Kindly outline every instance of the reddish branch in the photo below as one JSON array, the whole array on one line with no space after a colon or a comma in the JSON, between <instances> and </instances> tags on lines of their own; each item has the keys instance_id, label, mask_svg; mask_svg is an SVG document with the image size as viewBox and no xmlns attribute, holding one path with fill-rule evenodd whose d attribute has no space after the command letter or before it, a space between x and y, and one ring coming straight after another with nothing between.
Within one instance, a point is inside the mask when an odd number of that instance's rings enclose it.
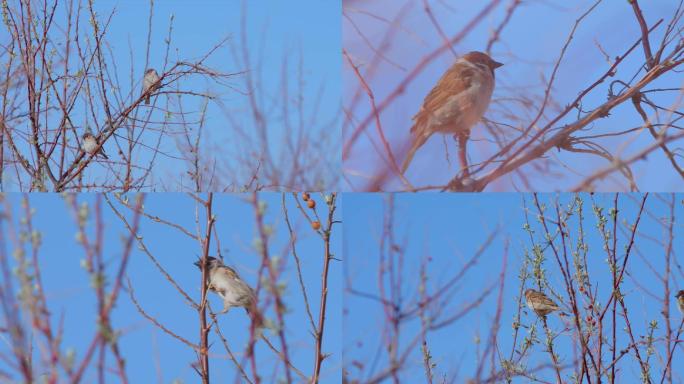
<instances>
[{"instance_id":1,"label":"reddish branch","mask_svg":"<svg viewBox=\"0 0 684 384\"><path fill-rule=\"evenodd\" d=\"M208 264L207 259L209 254L212 230L215 220L212 210L213 206L213 193L209 193L207 200L202 202L205 210L206 223L205 226L205 233L201 243L202 247L201 280L201 298L198 310L200 327L200 348L198 365L201 367L199 373L202 380L203 384L209 384L209 343L208 336L210 329L207 323L207 314L206 312L207 300L206 296L208 291L208 272L207 268ZM253 372L256 378L256 370Z\"/></svg>"},{"instance_id":2,"label":"reddish branch","mask_svg":"<svg viewBox=\"0 0 684 384\"><path fill-rule=\"evenodd\" d=\"M319 311L318 322L318 326L316 330L315 337L316 342L315 346L314 373L312 383L318 383L320 374L321 366L326 356L322 353L325 325L328 290L328 275L330 262L333 256L330 251L330 240L333 226L336 222L334 216L336 208L336 194L331 192L328 202L327 200L328 211L326 227L323 231L322 237L324 242L323 269L321 277L321 289Z\"/></svg>"}]
</instances>

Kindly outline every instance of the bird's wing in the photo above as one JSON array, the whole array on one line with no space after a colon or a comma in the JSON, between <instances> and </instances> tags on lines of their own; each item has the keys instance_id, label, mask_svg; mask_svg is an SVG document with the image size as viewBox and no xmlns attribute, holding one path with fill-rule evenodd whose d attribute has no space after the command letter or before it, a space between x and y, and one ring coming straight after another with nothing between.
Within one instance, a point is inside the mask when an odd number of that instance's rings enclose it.
<instances>
[{"instance_id":1,"label":"bird's wing","mask_svg":"<svg viewBox=\"0 0 684 384\"><path fill-rule=\"evenodd\" d=\"M450 97L458 94L471 87L473 79L476 75L476 69L462 63L457 62L442 76L435 86L425 98L421 109L414 117L415 123L411 130L411 133L428 118L430 114L444 105ZM464 102L469 101L465 97Z\"/></svg>"},{"instance_id":2,"label":"bird's wing","mask_svg":"<svg viewBox=\"0 0 684 384\"><path fill-rule=\"evenodd\" d=\"M238 280L240 279L239 276L235 270L229 266L223 265L222 267L222 271L224 272L227 277L233 280Z\"/></svg>"},{"instance_id":3,"label":"bird's wing","mask_svg":"<svg viewBox=\"0 0 684 384\"><path fill-rule=\"evenodd\" d=\"M543 304L550 307L559 308L559 306L551 299L547 296L545 295L543 295L539 298L542 300Z\"/></svg>"}]
</instances>

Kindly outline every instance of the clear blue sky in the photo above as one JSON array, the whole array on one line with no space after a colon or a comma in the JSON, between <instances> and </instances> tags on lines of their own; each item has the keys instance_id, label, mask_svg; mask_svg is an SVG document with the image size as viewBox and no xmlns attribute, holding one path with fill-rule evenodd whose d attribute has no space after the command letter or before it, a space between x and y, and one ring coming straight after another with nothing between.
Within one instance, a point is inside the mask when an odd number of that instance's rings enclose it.
<instances>
[{"instance_id":1,"label":"clear blue sky","mask_svg":"<svg viewBox=\"0 0 684 384\"><path fill-rule=\"evenodd\" d=\"M395 199L396 242L406 249L403 290L406 303L416 299L421 257L428 256L433 259L428 265L428 288L431 292L456 274L495 228L500 227L500 232L475 266L458 285L445 309L445 316L457 312L497 279L502 267L505 241L509 241L509 247L501 327L498 337L500 352L507 359L512 347L512 322L517 309L517 296L520 287L518 277L524 254L531 246L528 234L523 229L524 220L523 199L527 199L528 207L532 202L532 195L504 194L468 194L432 195L398 194ZM649 303L650 298L635 283L659 297L663 295L663 286L643 261L647 260L660 274L664 269L664 249L654 242L663 239L664 231L656 222L670 213L658 196L650 195L645 208L651 213L643 216L623 287L635 335L643 335L648 321L657 320L659 325L656 336L662 336L665 328L660 304ZM381 234L385 195L377 194L346 194L345 199L345 235L344 239L345 281L350 281L357 290L378 295L379 238ZM496 311L497 287L493 294L477 309L459 321L429 335L428 342L436 366L435 377L460 373L456 382L463 382L474 374L476 363L476 352L484 349ZM345 291L344 342L345 367L357 378L352 361L363 362L368 373L380 344L384 313L376 301L351 295ZM601 293L602 303L606 302L610 280L604 251L595 227L596 222L588 195L581 195L585 202L585 218L584 229L587 234L589 268L593 283ZM684 287L684 278L681 267L684 251L682 225L675 223L674 257L672 267L671 294ZM417 347L404 366L401 382L424 382L421 354ZM641 195L621 195L619 200L620 222L633 223L637 210L636 201ZM563 290L562 277L548 248L545 267L549 282L557 292ZM569 336L563 334L558 338L556 351L564 364L573 358ZM523 362L530 367L549 360L541 345L534 345L532 354ZM639 372L633 361L622 366L620 382L635 382ZM420 328L416 321L406 324L402 331L402 346L412 338ZM571 195L541 195L541 201L550 207L556 198L565 206L571 201ZM612 206L613 195L596 194L595 201L607 211ZM684 214L682 195L676 197L675 217L678 221ZM622 349L627 344L622 322L618 322L618 346ZM531 216L536 242L541 242L543 235L535 219L536 213ZM563 325L557 316L551 315L548 321L554 331L562 330ZM520 322L526 327L536 319L527 309ZM675 328L679 323L681 316L672 302L670 309ZM577 219L571 219L569 226L573 242L577 240ZM618 236L619 258L627 242L624 233ZM684 357L678 349L673 366L681 366ZM375 373L386 366L386 359L379 359ZM555 381L548 371L539 374L539 378ZM654 372L658 372L660 364L656 358L652 358ZM475 342L477 335L482 339L479 347ZM522 327L520 339L528 334ZM513 382L524 383L527 379L518 379ZM674 381L682 379L681 371Z\"/></svg>"},{"instance_id":2,"label":"clear blue sky","mask_svg":"<svg viewBox=\"0 0 684 384\"><path fill-rule=\"evenodd\" d=\"M283 136L287 124L295 127L306 126L305 134L312 140L311 146L324 145L317 139L331 131L338 131L340 109L341 79L340 41L341 37L340 1L305 0L293 2L275 0L249 1L232 0L228 1L154 1L149 64L146 57L150 3L145 1L97 1L95 6L101 25L113 14L106 38L108 69L121 83L120 91L126 105L139 96L144 68L168 69L178 61L195 62L225 38L229 38L227 46L215 52L205 65L223 73L250 72L256 78L257 88L255 96L263 109L262 114L268 127L269 151L276 161L285 147ZM256 134L254 116L249 106L245 76L235 76L220 85L209 79L195 75L181 81L178 89L202 93L209 92L218 97L220 104L209 102L201 145L204 159L215 158L224 179L230 179L240 186L247 183L257 164L260 149L235 132L237 126L254 141ZM189 163L161 155L152 171L154 190L175 191L193 184L186 174ZM158 129L165 120L169 123L168 129L178 130L181 119L177 97L163 95L157 99L157 108L168 108L171 113L166 114L159 110L153 112L150 119ZM167 134L160 147L160 151L175 157L187 156L185 142L181 136ZM204 102L202 97L183 96L185 121L197 122ZM85 183L103 181L106 164L92 164L86 172ZM321 163L340 163L339 146L328 144L327 151L317 160ZM79 101L73 111L72 119L78 128L85 129L84 104ZM151 148L156 145L159 133L156 129L143 135L142 142ZM83 9L81 34L92 36L87 9ZM143 166L152 158L152 150L144 149L133 160ZM61 28L65 28L65 7L59 4L54 21ZM110 157L117 159L117 147L113 140L103 145ZM167 51L166 41L173 16L173 29L166 67L162 68ZM13 176L6 171L5 190L17 190ZM249 157L250 167L238 167L238 155ZM64 40L63 30L57 29L52 33L56 44ZM104 113L100 104L94 111L100 124L104 121ZM325 187L330 188L338 175L328 173ZM7 28L0 29L0 41L9 42ZM248 52L251 63L246 67L241 56L243 49ZM283 76L287 79L290 94L283 96ZM149 109L142 106L137 117L143 119ZM241 33L244 2L245 6L245 34ZM56 125L61 115L56 113L50 116ZM286 120L283 104L290 111ZM227 162L236 169L225 170ZM88 125L93 126L92 117L88 116ZM302 69L300 88L299 65ZM339 137L328 142L338 143ZM73 59L72 65L78 64L79 60Z\"/></svg>"},{"instance_id":3,"label":"clear blue sky","mask_svg":"<svg viewBox=\"0 0 684 384\"><path fill-rule=\"evenodd\" d=\"M497 72L497 85L488 116L495 121L514 125L532 120L531 111L524 111L516 101L521 95L533 96L537 107L544 91L542 79L548 80L555 62L575 22L595 1L544 1L522 2L504 30L501 39L492 49L493 58L505 64ZM343 45L359 68L374 93L376 103L380 104L425 57L444 43L426 13L421 2L382 0L374 2L350 1L346 13L353 23L343 20ZM554 111L568 103L609 68L598 44L612 57L620 55L642 35L628 1L604 1L579 26L569 47L553 88L555 106L549 109ZM454 55L447 50L423 70L381 115L385 134L400 164L408 141L412 118L427 94L454 60ZM524 168L531 187L526 188L519 177L503 177L500 182L489 186L489 191L567 191L578 183L582 175L587 175L609 163L597 157L554 150L547 154L556 165L542 175L529 166ZM451 166L446 163L443 139L435 134L417 153L407 174L408 179L416 186L445 184L459 170L454 139L447 137ZM376 148L370 144L369 135L385 154L373 122L365 134L361 135L344 166L352 185L345 184L346 190L364 185L364 180L383 166ZM641 190L654 191L683 190L684 185L663 154L656 152L633 166L634 175ZM430 1L434 16L446 35L453 38L490 1ZM509 1L503 1L454 48L458 55L475 50L484 50L493 30L504 18ZM610 118L597 121L579 135L595 135L638 127L641 120L630 102L611 112ZM649 26L662 17L666 20L652 36L653 45L660 43L666 25L678 3L670 0L640 1ZM499 148L481 125L474 129L469 149L471 164L484 160ZM635 139L602 139L598 142L614 155L621 150L625 156L653 142L645 131ZM625 62L616 78L627 81L633 77L643 59L643 52L639 46ZM364 90L351 114L353 121L345 133L346 141L353 129L372 109ZM349 107L351 98L359 88L358 78L344 61L345 106ZM608 81L584 99L584 109L588 110L606 101ZM681 74L670 73L646 88L682 88ZM625 190L623 177L601 183L599 191ZM679 98L676 91L653 100L668 107L677 106ZM372 77L366 74L376 53L368 46L383 52L383 59ZM578 114L570 113L558 126L575 121ZM393 182L387 188L394 190L402 186Z\"/></svg>"},{"instance_id":4,"label":"clear blue sky","mask_svg":"<svg viewBox=\"0 0 684 384\"><path fill-rule=\"evenodd\" d=\"M64 320L63 351L74 347L79 362L95 331L95 301L88 277L79 264L85 258L83 248L75 241L76 229L72 215L59 195L32 195L29 202L35 210L34 225L44 238L39 257L54 327L62 315ZM122 332L120 347L126 360L128 376L132 383L155 383L158 379L155 364L160 364L163 382L180 379L187 383L197 382L197 377L190 364L196 360L195 353L182 343L162 332L138 313L127 293L123 292L113 313L113 326ZM286 252L289 242L289 234L283 218L280 194L262 194L258 197L267 204L266 223L274 228L270 251L273 256L287 255L282 281L285 285L284 301L288 309L286 317L286 334L293 363L306 374L311 373L313 365L313 344L296 273L294 258ZM198 313L187 305L182 297L157 270L147 255L134 246L127 272L139 302L147 312L179 335L198 343ZM242 195L216 195L214 209L222 253L227 263L234 266L250 285L255 286L257 270L260 260L253 247L256 231L253 209ZM192 264L202 252L198 243L175 230L144 219L139 232L152 253L175 280L194 300L199 300L199 270ZM297 236L297 245L313 313L317 319L323 255L321 238L315 235L294 205L292 197L287 195L288 208ZM339 383L339 368L341 364L341 265L332 261L329 278L328 312L323 352L332 354L323 364L322 382ZM195 231L195 203L187 194L148 194L144 205L147 212L178 224L191 231ZM103 255L109 269L107 278L110 283L121 256L122 240L129 233L103 202L105 237ZM233 352L241 356L248 339L249 320L244 311L238 308L220 316L219 322ZM212 381L231 382L236 374L231 361L223 359L226 352L213 331L210 335L211 351L222 357L210 360ZM259 340L256 351L262 377L268 381L275 359L274 353ZM339 254L342 228L338 226L332 240L332 252ZM85 194L77 197L79 203L93 203L94 195ZM209 301L216 310L221 308L221 300L212 294ZM12 195L8 197L15 208L19 207L20 195ZM321 196L315 195L321 214L326 209ZM91 370L84 380L91 383L95 378ZM277 338L268 332L269 339L278 347ZM270 309L265 316L273 320L275 315ZM0 363L0 371L5 371L4 363Z\"/></svg>"}]
</instances>

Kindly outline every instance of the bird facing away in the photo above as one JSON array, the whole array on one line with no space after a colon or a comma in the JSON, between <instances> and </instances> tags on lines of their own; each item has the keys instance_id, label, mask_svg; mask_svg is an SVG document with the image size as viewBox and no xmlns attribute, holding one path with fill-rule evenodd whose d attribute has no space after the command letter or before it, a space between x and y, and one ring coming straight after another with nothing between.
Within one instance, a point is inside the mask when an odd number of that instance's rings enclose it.
<instances>
[{"instance_id":1,"label":"bird facing away","mask_svg":"<svg viewBox=\"0 0 684 384\"><path fill-rule=\"evenodd\" d=\"M524 294L527 302L527 306L535 312L538 316L545 317L546 315L555 311L559 311L560 307L551 299L543 293L532 289L527 289ZM564 312L560 312L561 315L566 315Z\"/></svg>"},{"instance_id":2,"label":"bird facing away","mask_svg":"<svg viewBox=\"0 0 684 384\"><path fill-rule=\"evenodd\" d=\"M684 290L679 290L677 294L676 295L678 308L680 312L680 313L684 314Z\"/></svg>"},{"instance_id":3,"label":"bird facing away","mask_svg":"<svg viewBox=\"0 0 684 384\"><path fill-rule=\"evenodd\" d=\"M96 152L98 145L98 141L92 133L87 131L83 134L82 139L83 140L82 144L82 148L86 153L91 154L95 153L95 157L101 156L105 159L108 159L107 155L106 155L103 147L100 147L99 151Z\"/></svg>"},{"instance_id":4,"label":"bird facing away","mask_svg":"<svg viewBox=\"0 0 684 384\"><path fill-rule=\"evenodd\" d=\"M160 80L159 76L156 70L152 68L145 70L143 82L143 94L146 94L145 102L146 106L150 104L150 100L151 94L160 88L159 80Z\"/></svg>"},{"instance_id":5,"label":"bird facing away","mask_svg":"<svg viewBox=\"0 0 684 384\"><path fill-rule=\"evenodd\" d=\"M256 297L252 288L243 281L235 270L225 265L219 259L209 256L207 259L208 286L209 290L219 295L223 301L224 307L221 313L227 313L231 307L244 307L247 313L253 316L256 322L261 323L261 316L256 307ZM201 259L194 263L201 270L202 266Z\"/></svg>"},{"instance_id":6,"label":"bird facing away","mask_svg":"<svg viewBox=\"0 0 684 384\"><path fill-rule=\"evenodd\" d=\"M485 53L474 51L466 54L457 60L438 81L436 85L425 98L419 111L413 118L414 123L410 131L413 135L412 145L402 165L402 174L406 171L409 166L416 151L436 132L454 135L459 138L459 145L463 148L471 129L483 116L489 105L495 84L494 70L504 64L495 61ZM466 164L461 164L462 167L467 168ZM466 160L461 158L462 163Z\"/></svg>"}]
</instances>

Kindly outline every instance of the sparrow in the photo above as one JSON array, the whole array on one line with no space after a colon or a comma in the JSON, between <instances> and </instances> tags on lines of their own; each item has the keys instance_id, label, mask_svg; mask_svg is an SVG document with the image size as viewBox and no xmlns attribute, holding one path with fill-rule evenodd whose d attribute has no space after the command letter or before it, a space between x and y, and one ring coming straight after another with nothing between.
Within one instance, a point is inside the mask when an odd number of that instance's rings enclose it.
<instances>
[{"instance_id":1,"label":"sparrow","mask_svg":"<svg viewBox=\"0 0 684 384\"><path fill-rule=\"evenodd\" d=\"M524 294L527 302L527 306L535 312L538 316L545 317L546 315L555 311L559 311L560 307L551 299L543 293L532 289L527 289ZM567 315L566 313L560 312L561 315Z\"/></svg>"},{"instance_id":2,"label":"sparrow","mask_svg":"<svg viewBox=\"0 0 684 384\"><path fill-rule=\"evenodd\" d=\"M97 140L91 132L87 131L82 136L82 149L87 153L92 155L96 150L98 146ZM105 159L108 159L108 156L106 155L103 147L100 147L99 151L94 156L101 156Z\"/></svg>"},{"instance_id":3,"label":"sparrow","mask_svg":"<svg viewBox=\"0 0 684 384\"><path fill-rule=\"evenodd\" d=\"M207 256L208 288L209 290L219 295L223 300L224 308L220 313L227 313L231 307L244 307L247 313L259 324L261 324L261 316L256 307L256 296L252 288L243 281L235 270L228 266L224 265L222 261L213 257ZM202 270L202 260L198 260L193 264Z\"/></svg>"},{"instance_id":4,"label":"sparrow","mask_svg":"<svg viewBox=\"0 0 684 384\"><path fill-rule=\"evenodd\" d=\"M150 102L150 97L152 93L153 93L160 88L159 80L160 80L158 73L155 69L150 68L145 71L143 82L143 94L146 94L145 103L148 106Z\"/></svg>"},{"instance_id":5,"label":"sparrow","mask_svg":"<svg viewBox=\"0 0 684 384\"><path fill-rule=\"evenodd\" d=\"M678 308L680 312L680 313L684 314L684 290L679 290L677 294L676 295Z\"/></svg>"},{"instance_id":6,"label":"sparrow","mask_svg":"<svg viewBox=\"0 0 684 384\"><path fill-rule=\"evenodd\" d=\"M439 80L436 85L425 98L419 111L413 118L414 123L410 130L413 135L412 145L402 165L402 174L405 173L415 153L429 138L435 132L451 134L459 138L459 145L462 151L461 161L463 169L468 169L465 160L465 143L471 129L483 116L489 105L495 84L494 70L504 64L495 61L485 53L474 51L466 54L456 61Z\"/></svg>"}]
</instances>

